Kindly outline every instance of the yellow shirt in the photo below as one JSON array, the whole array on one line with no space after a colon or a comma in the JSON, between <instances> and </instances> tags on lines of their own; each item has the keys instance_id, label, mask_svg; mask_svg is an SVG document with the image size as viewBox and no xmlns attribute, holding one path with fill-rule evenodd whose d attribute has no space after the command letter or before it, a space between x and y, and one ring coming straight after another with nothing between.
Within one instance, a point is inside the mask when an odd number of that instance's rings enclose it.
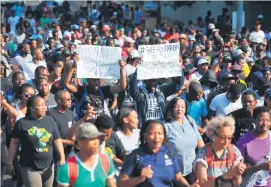
<instances>
[{"instance_id":1,"label":"yellow shirt","mask_svg":"<svg viewBox=\"0 0 271 187\"><path fill-rule=\"evenodd\" d=\"M247 63L245 62L243 69L244 74L245 78L246 76L247 78L250 73L250 69Z\"/></svg>"}]
</instances>

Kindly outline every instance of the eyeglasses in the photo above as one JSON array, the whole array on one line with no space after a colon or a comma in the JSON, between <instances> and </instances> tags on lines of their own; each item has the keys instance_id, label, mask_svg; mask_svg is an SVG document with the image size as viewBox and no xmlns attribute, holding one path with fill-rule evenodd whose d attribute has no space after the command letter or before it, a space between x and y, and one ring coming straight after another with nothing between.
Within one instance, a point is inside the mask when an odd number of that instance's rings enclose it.
<instances>
[{"instance_id":1,"label":"eyeglasses","mask_svg":"<svg viewBox=\"0 0 271 187\"><path fill-rule=\"evenodd\" d=\"M228 136L223 136L219 135L216 131L215 134L215 135L222 140L225 141L227 140L232 141L232 139L235 137L231 136L227 137Z\"/></svg>"},{"instance_id":2,"label":"eyeglasses","mask_svg":"<svg viewBox=\"0 0 271 187\"><path fill-rule=\"evenodd\" d=\"M31 94L25 93L24 96L25 98L29 98L30 97L35 96L35 94Z\"/></svg>"}]
</instances>

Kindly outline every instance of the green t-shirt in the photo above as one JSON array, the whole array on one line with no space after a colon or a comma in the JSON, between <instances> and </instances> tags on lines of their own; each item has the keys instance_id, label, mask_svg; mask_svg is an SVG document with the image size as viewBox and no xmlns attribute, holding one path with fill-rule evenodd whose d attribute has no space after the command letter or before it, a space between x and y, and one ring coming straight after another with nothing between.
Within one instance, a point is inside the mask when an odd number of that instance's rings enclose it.
<instances>
[{"instance_id":1,"label":"green t-shirt","mask_svg":"<svg viewBox=\"0 0 271 187\"><path fill-rule=\"evenodd\" d=\"M110 166L107 176L104 170L100 158L97 154L96 161L93 168L91 169L84 165L77 155L76 154L76 158L78 166L78 176L75 183L74 183L73 187L77 187L94 186L101 187L106 186L106 179L114 176L114 165L111 159L109 159L110 161ZM67 163L65 163L65 164L61 166L59 170L58 169L57 180L58 184L60 184L64 186L69 186L70 181L68 167Z\"/></svg>"}]
</instances>

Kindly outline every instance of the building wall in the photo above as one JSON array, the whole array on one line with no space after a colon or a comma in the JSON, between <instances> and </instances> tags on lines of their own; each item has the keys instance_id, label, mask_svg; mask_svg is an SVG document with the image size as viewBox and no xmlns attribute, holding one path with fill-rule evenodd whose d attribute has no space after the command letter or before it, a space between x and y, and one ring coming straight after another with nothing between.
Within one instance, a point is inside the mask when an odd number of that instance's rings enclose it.
<instances>
[{"instance_id":1,"label":"building wall","mask_svg":"<svg viewBox=\"0 0 271 187\"><path fill-rule=\"evenodd\" d=\"M195 23L197 19L197 17L202 16L204 20L208 10L211 10L212 14L213 15L211 16L215 18L215 22L217 20L217 16L221 15L222 11L222 8L228 8L229 12L234 11L236 11L236 5L231 6L227 6L224 1L213 1L209 2L203 1L201 2L199 1L194 3L191 7L185 6L179 8L175 10L171 7L162 5L161 8L161 15L162 17L166 17L173 20L177 20L182 22L185 24L187 24L189 20L192 20L194 24Z\"/></svg>"}]
</instances>

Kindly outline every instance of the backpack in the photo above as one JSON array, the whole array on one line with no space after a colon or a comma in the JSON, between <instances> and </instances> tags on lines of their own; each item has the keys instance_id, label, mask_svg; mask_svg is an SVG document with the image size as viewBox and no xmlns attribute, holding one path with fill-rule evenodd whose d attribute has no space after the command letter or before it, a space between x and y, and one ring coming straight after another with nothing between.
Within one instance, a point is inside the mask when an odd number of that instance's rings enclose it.
<instances>
[{"instance_id":1,"label":"backpack","mask_svg":"<svg viewBox=\"0 0 271 187\"><path fill-rule=\"evenodd\" d=\"M208 168L212 166L212 164L216 166L218 165L213 162L221 162L219 161L215 161L215 157L213 153L212 146L211 148L211 143L207 144L206 145L206 159L208 167ZM234 146L231 144L229 144L227 148L228 150L226 157L226 160L227 164L232 166L234 164L235 158ZM210 177L208 175L208 180L213 180L216 178Z\"/></svg>"},{"instance_id":2,"label":"backpack","mask_svg":"<svg viewBox=\"0 0 271 187\"><path fill-rule=\"evenodd\" d=\"M69 176L70 186L73 186L75 183L77 179L79 174L78 165L75 155L67 160L68 170ZM108 175L109 170L110 166L110 162L108 156L104 154L100 153L99 152L99 157L101 161L103 169L106 175Z\"/></svg>"},{"instance_id":3,"label":"backpack","mask_svg":"<svg viewBox=\"0 0 271 187\"><path fill-rule=\"evenodd\" d=\"M85 86L83 94L79 102L76 100L75 107L76 119L79 120L80 108L84 101L85 101L87 94L87 89ZM104 95L102 90L99 86L98 90L102 98L102 102L104 105Z\"/></svg>"}]
</instances>

